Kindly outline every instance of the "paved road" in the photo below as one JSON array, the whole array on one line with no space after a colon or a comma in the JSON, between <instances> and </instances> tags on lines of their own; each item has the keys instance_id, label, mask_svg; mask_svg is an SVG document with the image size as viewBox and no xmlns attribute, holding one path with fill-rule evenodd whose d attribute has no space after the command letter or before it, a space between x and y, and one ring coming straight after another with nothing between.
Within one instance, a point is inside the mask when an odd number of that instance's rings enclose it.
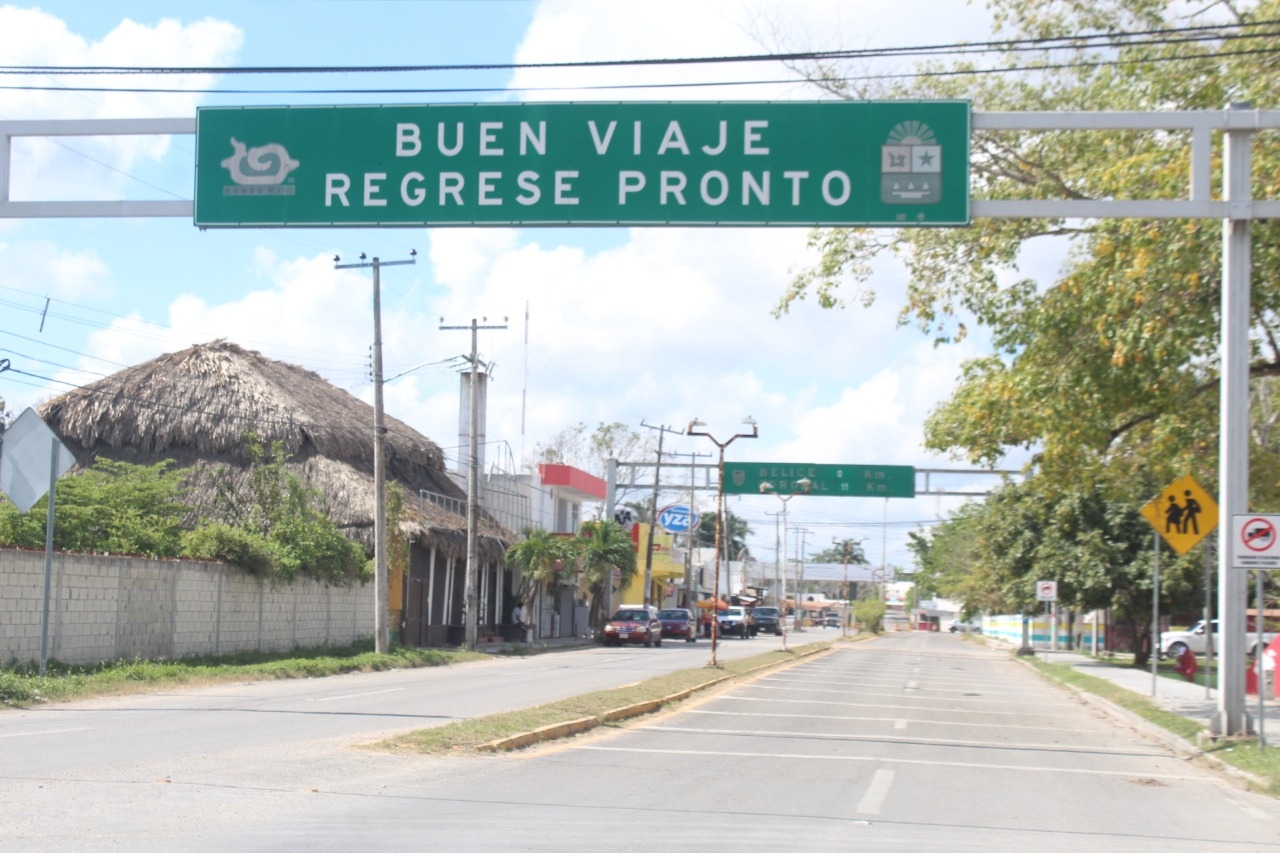
<instances>
[{"instance_id":1,"label":"paved road","mask_svg":"<svg viewBox=\"0 0 1280 853\"><path fill-rule=\"evenodd\" d=\"M637 680L663 668L705 663L707 645L577 652L459 667L116 700L0 716L0 848L7 850L361 850L386 849L514 850L769 849L1116 851L1280 850L1280 804L1240 790L1115 724L1000 652L947 635L913 634L860 643L703 699L677 712L518 756L459 758L393 757L352 748L352 743L397 730L529 701L511 697L566 692L560 682L600 686ZM722 657L761 651L773 640L723 642Z\"/></svg>"}]
</instances>

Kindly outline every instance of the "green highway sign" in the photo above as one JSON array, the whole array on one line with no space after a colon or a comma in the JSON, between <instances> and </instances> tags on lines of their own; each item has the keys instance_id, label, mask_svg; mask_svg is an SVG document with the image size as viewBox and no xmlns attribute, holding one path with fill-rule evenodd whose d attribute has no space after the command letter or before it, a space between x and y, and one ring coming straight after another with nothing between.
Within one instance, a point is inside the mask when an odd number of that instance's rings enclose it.
<instances>
[{"instance_id":1,"label":"green highway sign","mask_svg":"<svg viewBox=\"0 0 1280 853\"><path fill-rule=\"evenodd\" d=\"M195 223L199 227L499 225L812 225L955 226L969 224L970 104L963 101L459 104L301 107L204 107L197 112Z\"/></svg>"},{"instance_id":2,"label":"green highway sign","mask_svg":"<svg viewBox=\"0 0 1280 853\"><path fill-rule=\"evenodd\" d=\"M881 497L915 497L915 469L911 466L884 466L774 463L762 462L731 463L725 462L723 490L725 494L761 494L761 484L770 484L774 493L786 495L804 491L797 483L803 478L811 482L808 493L816 496Z\"/></svg>"}]
</instances>

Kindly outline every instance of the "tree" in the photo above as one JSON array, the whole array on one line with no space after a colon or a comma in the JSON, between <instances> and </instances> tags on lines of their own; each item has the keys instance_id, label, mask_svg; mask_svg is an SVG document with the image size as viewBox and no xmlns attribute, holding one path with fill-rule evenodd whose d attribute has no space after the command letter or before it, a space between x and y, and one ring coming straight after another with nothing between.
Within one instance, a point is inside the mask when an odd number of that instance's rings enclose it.
<instances>
[{"instance_id":1,"label":"tree","mask_svg":"<svg viewBox=\"0 0 1280 853\"><path fill-rule=\"evenodd\" d=\"M569 539L557 536L543 529L525 530L525 538L508 548L505 560L508 566L521 570L522 581L518 592L526 619L532 611L537 593L541 589L556 582L566 563L573 560Z\"/></svg>"},{"instance_id":2,"label":"tree","mask_svg":"<svg viewBox=\"0 0 1280 853\"><path fill-rule=\"evenodd\" d=\"M621 422L606 424L602 422L588 435L585 425L581 422L563 429L546 442L538 442L524 465L531 470L538 464L545 463L572 465L600 477L606 477L609 458L630 462L643 462L655 458L657 442L655 437L639 434Z\"/></svg>"},{"instance_id":3,"label":"tree","mask_svg":"<svg viewBox=\"0 0 1280 853\"><path fill-rule=\"evenodd\" d=\"M585 522L572 545L574 559L588 587L590 595L590 625L597 628L602 625L608 614L604 612L612 589L614 571L620 572L619 588L629 585L636 574L638 564L636 552L627 532L614 521Z\"/></svg>"},{"instance_id":4,"label":"tree","mask_svg":"<svg viewBox=\"0 0 1280 853\"><path fill-rule=\"evenodd\" d=\"M846 551L842 544L819 552L807 558L809 562L842 564L846 562ZM870 564L862 545L858 540L848 540L847 561L849 565L865 565Z\"/></svg>"},{"instance_id":5,"label":"tree","mask_svg":"<svg viewBox=\"0 0 1280 853\"><path fill-rule=\"evenodd\" d=\"M180 538L184 520L192 510L180 501L186 491L184 471L174 469L171 459L145 466L99 458L89 469L58 481L55 503L54 548L65 550L172 557L180 555ZM0 543L32 548L44 548L48 500L47 495L26 513L19 513L12 503L0 498Z\"/></svg>"},{"instance_id":6,"label":"tree","mask_svg":"<svg viewBox=\"0 0 1280 853\"><path fill-rule=\"evenodd\" d=\"M191 532L184 543L191 556L227 561L259 574L266 574L279 581L291 581L301 573L326 583L345 584L367 577L371 565L362 548L342 534L326 514L324 497L317 489L306 485L286 467L287 457L279 441L267 447L254 432L245 436L251 463L247 476L236 476L224 465L214 474L215 504L212 530ZM400 511L392 489L391 514L394 518Z\"/></svg>"},{"instance_id":7,"label":"tree","mask_svg":"<svg viewBox=\"0 0 1280 853\"><path fill-rule=\"evenodd\" d=\"M730 560L742 559L750 553L747 540L754 532L747 521L726 508L722 532L722 546ZM711 518L704 517L694 535L695 547L714 548L716 543L716 526L714 514Z\"/></svg>"},{"instance_id":8,"label":"tree","mask_svg":"<svg viewBox=\"0 0 1280 853\"><path fill-rule=\"evenodd\" d=\"M1061 483L1118 482L1145 470L1161 481L1189 472L1209 482L1216 464L1216 393L1222 224L1207 220L988 220L963 229L921 229L895 233L820 228L809 241L821 258L793 281L777 309L783 313L792 300L813 297L828 308L844 305L842 289L852 284L862 302L875 297L867 286L878 254L895 253L911 276L900 319L915 323L941 343L962 339L973 321L990 333L992 352L967 364L958 388L925 425L928 447L992 464L1017 447L1034 451L1040 471ZM1233 100L1274 107L1274 62L1280 39L1269 32L1236 49L1231 42L1146 37L1104 52L1074 40L1074 53L1010 51L1000 61L1021 74L968 73L928 75L880 92L848 89L829 69L813 69L815 82L845 97L969 97L978 110L1217 110ZM976 198L1168 198L1185 194L1188 138L1178 133L975 132L970 182ZM1025 0L996 0L991 4L1003 37L1044 39L1179 28L1184 5L1154 0L1042 3ZM1260 379L1280 374L1280 223L1268 221L1253 225L1253 374ZM1275 198L1280 181L1280 139L1259 133L1253 148L1254 197ZM1042 243L1070 246L1061 273L1051 281L1032 280L1018 269L1025 253ZM1214 5L1215 12L1233 23L1267 21L1280 15L1278 0ZM1258 452L1258 463L1276 469L1275 437ZM1264 499L1276 503L1280 487L1272 477Z\"/></svg>"},{"instance_id":9,"label":"tree","mask_svg":"<svg viewBox=\"0 0 1280 853\"><path fill-rule=\"evenodd\" d=\"M1136 640L1135 667L1148 662L1152 585L1152 529L1130 498L1109 496L1093 486L1069 491L1042 490L1040 482L1007 483L986 501L969 503L936 529L928 540L916 536L911 546L921 564L921 589L932 583L939 593L961 597L968 613L978 609L1032 613L1043 608L1034 595L1036 580L1056 580L1060 604L1068 609L1086 611L1110 607ZM1162 609L1194 607L1198 600L1199 558L1177 557L1167 551L1162 562Z\"/></svg>"}]
</instances>

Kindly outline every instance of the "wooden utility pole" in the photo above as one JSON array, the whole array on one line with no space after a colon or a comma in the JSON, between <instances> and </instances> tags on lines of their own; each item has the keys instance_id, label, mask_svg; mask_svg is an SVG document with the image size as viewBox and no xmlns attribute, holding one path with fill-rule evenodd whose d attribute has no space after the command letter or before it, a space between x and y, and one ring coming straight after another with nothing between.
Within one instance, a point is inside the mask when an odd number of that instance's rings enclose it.
<instances>
[{"instance_id":1,"label":"wooden utility pole","mask_svg":"<svg viewBox=\"0 0 1280 853\"><path fill-rule=\"evenodd\" d=\"M361 253L359 263L341 264L339 255L334 257L335 269L372 268L374 336L372 358L374 398L374 445L373 449L375 520L375 651L380 654L388 653L390 639L388 601L385 435L383 392L382 346L380 298L380 269L384 266L416 264L416 250L411 250L411 259L396 261L381 261L377 256L367 262L365 253Z\"/></svg>"}]
</instances>

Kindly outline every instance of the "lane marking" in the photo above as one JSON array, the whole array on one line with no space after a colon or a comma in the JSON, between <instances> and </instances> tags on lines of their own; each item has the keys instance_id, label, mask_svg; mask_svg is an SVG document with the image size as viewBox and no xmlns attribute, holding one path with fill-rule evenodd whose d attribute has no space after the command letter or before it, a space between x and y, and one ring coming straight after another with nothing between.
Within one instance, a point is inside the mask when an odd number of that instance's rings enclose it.
<instances>
[{"instance_id":1,"label":"lane marking","mask_svg":"<svg viewBox=\"0 0 1280 853\"><path fill-rule=\"evenodd\" d=\"M907 720L902 718L894 719L894 730L905 730L907 724Z\"/></svg>"},{"instance_id":2,"label":"lane marking","mask_svg":"<svg viewBox=\"0 0 1280 853\"><path fill-rule=\"evenodd\" d=\"M0 734L0 738L9 738L58 734L83 731L92 731L94 727L77 727L73 728L68 728L19 732Z\"/></svg>"},{"instance_id":3,"label":"lane marking","mask_svg":"<svg viewBox=\"0 0 1280 853\"><path fill-rule=\"evenodd\" d=\"M918 682L914 681L909 681L904 689L909 690L918 690Z\"/></svg>"},{"instance_id":4,"label":"lane marking","mask_svg":"<svg viewBox=\"0 0 1280 853\"><path fill-rule=\"evenodd\" d=\"M750 701L786 704L821 705L830 705L834 706L905 710L919 712L933 709L916 706L905 706L888 703L848 702L840 702L825 700L799 700L753 697L733 695L732 702L746 702ZM1056 718L1057 715L1043 714L1027 711L999 711L965 708L941 708L936 710L949 714L979 714L989 716L1005 716L1022 718L1037 717ZM913 697L903 697L899 694L884 694L888 695L896 695L900 698L915 698ZM716 697L715 702L722 697Z\"/></svg>"},{"instance_id":5,"label":"lane marking","mask_svg":"<svg viewBox=\"0 0 1280 853\"><path fill-rule=\"evenodd\" d=\"M988 749L1013 749L1057 753L1113 754L1121 756L1167 758L1170 754L1162 752L1147 752L1136 749L1107 747L1068 746L1032 743L980 741L918 737L920 736L902 737L883 735L832 734L794 731L717 729L706 729L686 727L645 726L636 727L636 731L665 732L684 734L710 734L736 736L780 736L819 740L829 740L872 743L898 743Z\"/></svg>"},{"instance_id":6,"label":"lane marking","mask_svg":"<svg viewBox=\"0 0 1280 853\"><path fill-rule=\"evenodd\" d=\"M903 697L900 692L891 693L885 692L857 691L859 696L868 697L910 698L922 701L936 702L940 698L945 698L952 702L998 704L1002 706L1013 706L1028 705L1038 708L1075 708L1074 704L1011 700L996 696L978 697L974 698L954 695L957 691L914 687L915 682L909 682L905 689L935 693L947 693L952 695L944 697ZM849 691L827 690L820 688L779 687L756 683L744 684L741 689L753 689L788 692L848 694ZM1013 712L994 712L990 713L1013 713Z\"/></svg>"},{"instance_id":7,"label":"lane marking","mask_svg":"<svg viewBox=\"0 0 1280 853\"><path fill-rule=\"evenodd\" d=\"M382 690L365 692L318 698L310 701L320 702L336 701L390 693L402 691L407 688L399 687L401 688L393 688Z\"/></svg>"},{"instance_id":8,"label":"lane marking","mask_svg":"<svg viewBox=\"0 0 1280 853\"><path fill-rule=\"evenodd\" d=\"M895 774L892 770L882 769L876 771L866 792L856 807L856 812L862 814L878 814L893 782Z\"/></svg>"},{"instance_id":9,"label":"lane marking","mask_svg":"<svg viewBox=\"0 0 1280 853\"><path fill-rule=\"evenodd\" d=\"M908 722L927 726L1014 729L1021 729L1031 731L1045 731L1047 726L1024 726L1002 722L994 723L987 723L963 721L941 721L907 718L843 715L794 714L719 711L699 709L689 709L683 713L726 716L753 717L767 717L842 721L887 722L901 723L904 728ZM1098 730L1051 727L1053 733L1067 733L1087 735L1099 735ZM797 702L793 704L811 704Z\"/></svg>"},{"instance_id":10,"label":"lane marking","mask_svg":"<svg viewBox=\"0 0 1280 853\"><path fill-rule=\"evenodd\" d=\"M1002 770L1124 778L1150 778L1198 782L1218 787L1221 783L1217 778L1183 774L1154 773L1146 769L1134 771L1115 771L1053 766L991 764L984 762L964 762L861 756L843 756L741 751L637 748L633 747L613 747L585 745L573 748L589 751L666 755L686 755L712 757L771 758L790 761L803 760L818 760L844 762L883 763L936 767L950 767L980 770Z\"/></svg>"},{"instance_id":11,"label":"lane marking","mask_svg":"<svg viewBox=\"0 0 1280 853\"><path fill-rule=\"evenodd\" d=\"M992 713L1003 716L1034 717L1049 717L1048 713L1037 713L1033 711L985 711L980 708L937 708L948 713ZM1074 708L1073 704L1058 703L1018 702L1008 702L1003 699L968 699L961 697L950 697L950 702L981 702L1007 704L1031 704L1039 708ZM874 704L867 702L829 702L824 699L816 699L803 704L849 704L849 706L871 708L887 707L910 708L911 711L926 711L929 709L916 706L893 706L893 704ZM925 695L912 695L908 697L899 693L859 693L863 698L886 697L905 699L914 699L921 702L937 702L939 697L925 697ZM743 695L734 695L733 702L795 702L795 699L765 699ZM788 693L800 693L801 690L794 688L774 688L765 684L744 684L741 689L770 690L784 690ZM841 693L841 690L818 690L819 693Z\"/></svg>"}]
</instances>

